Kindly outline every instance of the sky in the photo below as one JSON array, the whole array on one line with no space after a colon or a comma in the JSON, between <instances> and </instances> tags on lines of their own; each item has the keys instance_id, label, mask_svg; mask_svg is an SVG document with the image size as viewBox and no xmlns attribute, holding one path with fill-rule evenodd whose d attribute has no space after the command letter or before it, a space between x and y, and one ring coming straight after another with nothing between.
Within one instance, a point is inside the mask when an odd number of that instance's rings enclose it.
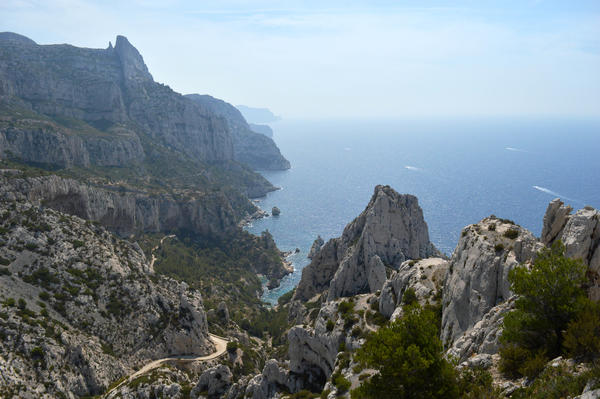
<instances>
[{"instance_id":1,"label":"sky","mask_svg":"<svg viewBox=\"0 0 600 399\"><path fill-rule=\"evenodd\" d=\"M124 35L139 50L155 79L182 93L210 94L231 103L268 108L285 118L361 118L519 116L600 117L600 0L551 0L361 1L170 0L96 1L74 0L1 0L0 5L0 31L12 31L29 37L40 44L67 43L82 47L105 48L119 34Z\"/></svg>"}]
</instances>

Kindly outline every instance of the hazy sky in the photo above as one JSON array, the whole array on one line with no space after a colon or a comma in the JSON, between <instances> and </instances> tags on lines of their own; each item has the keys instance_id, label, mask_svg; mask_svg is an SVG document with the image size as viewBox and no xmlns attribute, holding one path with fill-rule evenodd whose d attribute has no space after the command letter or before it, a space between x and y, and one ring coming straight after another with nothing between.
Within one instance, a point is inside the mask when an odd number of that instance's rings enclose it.
<instances>
[{"instance_id":1,"label":"hazy sky","mask_svg":"<svg viewBox=\"0 0 600 399\"><path fill-rule=\"evenodd\" d=\"M106 47L119 34L125 35L142 54L154 78L180 92L210 94L232 103L270 108L285 117L370 117L520 115L600 116L600 1L561 0L383 1L300 1L225 0L215 1L140 0L130 1L37 0L0 0L0 31L12 31L26 35L41 44L66 43L88 47Z\"/></svg>"}]
</instances>

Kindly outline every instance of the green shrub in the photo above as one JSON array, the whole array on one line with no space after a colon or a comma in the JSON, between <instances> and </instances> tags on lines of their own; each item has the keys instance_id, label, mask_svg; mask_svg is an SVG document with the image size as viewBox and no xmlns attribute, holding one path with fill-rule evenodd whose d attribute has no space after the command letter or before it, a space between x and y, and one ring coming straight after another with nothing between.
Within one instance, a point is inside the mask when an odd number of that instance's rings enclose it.
<instances>
[{"instance_id":1,"label":"green shrub","mask_svg":"<svg viewBox=\"0 0 600 399\"><path fill-rule=\"evenodd\" d=\"M364 345L357 350L355 359L365 366L377 370L377 373L352 392L352 399L374 398L383 399L424 398L457 398L459 394L456 371L444 356L442 343L439 338L437 316L433 311L416 306L406 307L404 317L369 335Z\"/></svg>"},{"instance_id":2,"label":"green shrub","mask_svg":"<svg viewBox=\"0 0 600 399\"><path fill-rule=\"evenodd\" d=\"M279 305L283 305L289 303L291 300L295 292L295 288L282 295L278 298L278 303Z\"/></svg>"},{"instance_id":3,"label":"green shrub","mask_svg":"<svg viewBox=\"0 0 600 399\"><path fill-rule=\"evenodd\" d=\"M312 399L317 398L320 396L307 390L302 390L298 392L289 396L286 396L286 398L293 399Z\"/></svg>"},{"instance_id":4,"label":"green shrub","mask_svg":"<svg viewBox=\"0 0 600 399\"><path fill-rule=\"evenodd\" d=\"M49 293L45 291L41 291L39 294L39 298L43 300L44 301L48 301L50 299L50 295Z\"/></svg>"},{"instance_id":5,"label":"green shrub","mask_svg":"<svg viewBox=\"0 0 600 399\"><path fill-rule=\"evenodd\" d=\"M227 351L232 353L236 351L240 346L238 342L236 341L229 341L227 344Z\"/></svg>"},{"instance_id":6,"label":"green shrub","mask_svg":"<svg viewBox=\"0 0 600 399\"><path fill-rule=\"evenodd\" d=\"M16 304L16 302L14 298L10 297L6 299L5 300L3 303L4 306L9 307L14 307Z\"/></svg>"},{"instance_id":7,"label":"green shrub","mask_svg":"<svg viewBox=\"0 0 600 399\"><path fill-rule=\"evenodd\" d=\"M563 332L585 304L587 297L582 285L586 280L585 275L587 268L580 260L565 258L563 243L557 242L549 249L545 249L540 252L531 268L519 266L510 271L509 278L513 292L519 296L515 304L515 309L504 317L503 333L500 339L500 353L501 357L500 368L504 373L514 376L526 375L532 377L541 370L542 361L560 355L563 344Z\"/></svg>"},{"instance_id":8,"label":"green shrub","mask_svg":"<svg viewBox=\"0 0 600 399\"><path fill-rule=\"evenodd\" d=\"M74 240L70 243L72 243L74 249L77 249L84 246L85 244L85 242L80 240Z\"/></svg>"},{"instance_id":9,"label":"green shrub","mask_svg":"<svg viewBox=\"0 0 600 399\"><path fill-rule=\"evenodd\" d=\"M0 276L3 275L5 275L10 276L11 274L10 270L7 269L9 268L1 267L0 268Z\"/></svg>"},{"instance_id":10,"label":"green shrub","mask_svg":"<svg viewBox=\"0 0 600 399\"><path fill-rule=\"evenodd\" d=\"M326 328L328 332L334 331L333 330L335 326L335 322L332 320L328 320L326 324Z\"/></svg>"},{"instance_id":11,"label":"green shrub","mask_svg":"<svg viewBox=\"0 0 600 399\"><path fill-rule=\"evenodd\" d=\"M506 231L505 231L503 235L505 237L511 239L516 239L519 235L519 231L515 229L510 229Z\"/></svg>"},{"instance_id":12,"label":"green shrub","mask_svg":"<svg viewBox=\"0 0 600 399\"><path fill-rule=\"evenodd\" d=\"M412 305L418 302L418 297L417 299L416 293L413 287L408 287L404 292L402 298L402 303L405 305Z\"/></svg>"},{"instance_id":13,"label":"green shrub","mask_svg":"<svg viewBox=\"0 0 600 399\"><path fill-rule=\"evenodd\" d=\"M30 353L33 360L34 359L43 359L44 357L44 352L42 348L38 346L32 349Z\"/></svg>"},{"instance_id":14,"label":"green shrub","mask_svg":"<svg viewBox=\"0 0 600 399\"><path fill-rule=\"evenodd\" d=\"M499 252L503 250L504 250L504 245L501 243L497 243L499 244L496 244L494 248L495 252Z\"/></svg>"},{"instance_id":15,"label":"green shrub","mask_svg":"<svg viewBox=\"0 0 600 399\"><path fill-rule=\"evenodd\" d=\"M0 256L0 265L7 266L11 263L11 261Z\"/></svg>"},{"instance_id":16,"label":"green shrub","mask_svg":"<svg viewBox=\"0 0 600 399\"><path fill-rule=\"evenodd\" d=\"M332 382L336 387L338 391L338 395L346 393L349 389L351 385L350 381L344 377L341 373L337 373L332 376Z\"/></svg>"},{"instance_id":17,"label":"green shrub","mask_svg":"<svg viewBox=\"0 0 600 399\"><path fill-rule=\"evenodd\" d=\"M497 224L493 223L489 225L488 230L491 231L495 231L496 229L496 225Z\"/></svg>"},{"instance_id":18,"label":"green shrub","mask_svg":"<svg viewBox=\"0 0 600 399\"><path fill-rule=\"evenodd\" d=\"M490 373L483 369L477 368L473 369L469 368L465 368L460 371L460 374L458 380L458 385L461 399L483 399L502 398L501 392L493 386L493 379Z\"/></svg>"},{"instance_id":19,"label":"green shrub","mask_svg":"<svg viewBox=\"0 0 600 399\"><path fill-rule=\"evenodd\" d=\"M27 306L27 302L22 298L19 298L17 306L20 310L25 310Z\"/></svg>"},{"instance_id":20,"label":"green shrub","mask_svg":"<svg viewBox=\"0 0 600 399\"><path fill-rule=\"evenodd\" d=\"M525 388L518 389L511 395L511 399L543 399L572 398L581 394L588 381L595 379L594 372L575 373L562 365L557 367L548 367L534 380L532 384Z\"/></svg>"},{"instance_id":21,"label":"green shrub","mask_svg":"<svg viewBox=\"0 0 600 399\"><path fill-rule=\"evenodd\" d=\"M576 318L569 322L567 329L564 335L564 347L569 356L574 357L592 359L600 356L600 304L588 300L582 311L578 314Z\"/></svg>"}]
</instances>

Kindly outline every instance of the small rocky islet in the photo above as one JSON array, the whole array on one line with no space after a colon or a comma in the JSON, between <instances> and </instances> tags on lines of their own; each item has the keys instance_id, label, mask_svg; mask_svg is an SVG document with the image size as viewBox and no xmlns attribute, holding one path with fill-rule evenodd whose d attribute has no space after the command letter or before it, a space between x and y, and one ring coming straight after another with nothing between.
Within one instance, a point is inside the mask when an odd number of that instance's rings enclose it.
<instances>
[{"instance_id":1,"label":"small rocky islet","mask_svg":"<svg viewBox=\"0 0 600 399\"><path fill-rule=\"evenodd\" d=\"M346 226L339 238L315 240L298 286L271 309L260 301L262 275L273 288L290 270L269 232L252 237L241 226L253 218L267 216L249 200L275 188L254 170L290 168L273 141L271 129L250 125L236 108L211 96L181 95L154 81L139 52L122 35L105 49L82 49L67 45L42 46L15 33L0 33L0 385L0 397L39 398L103 397L108 398L319 398L356 397L358 388L379 376L377 367L365 368L360 352L380 331L392 331L418 309L435 309L440 353L460 376L484 372L488 391L463 391L471 397L520 397L534 391L537 384L570 380L568 395L584 398L599 397L598 377L589 358L545 358L537 377L513 376L500 370L503 321L519 305L509 276L521 265L531 266L545 249L562 242L567 259L578 259L586 266L584 289L591 304L600 300L600 212L588 206L575 212L557 198L548 205L540 238L509 220L491 216L465 228L450 258L434 248L417 198L384 185L377 185L365 210Z\"/></svg>"}]
</instances>

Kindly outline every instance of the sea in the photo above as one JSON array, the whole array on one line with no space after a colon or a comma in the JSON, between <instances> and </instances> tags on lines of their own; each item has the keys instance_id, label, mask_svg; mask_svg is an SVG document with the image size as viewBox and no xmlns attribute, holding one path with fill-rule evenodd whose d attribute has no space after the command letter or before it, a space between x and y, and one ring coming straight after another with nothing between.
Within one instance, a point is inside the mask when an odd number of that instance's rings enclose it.
<instances>
[{"instance_id":1,"label":"sea","mask_svg":"<svg viewBox=\"0 0 600 399\"><path fill-rule=\"evenodd\" d=\"M589 205L600 209L600 120L555 118L522 118L421 119L375 120L283 120L272 124L274 139L283 154L292 163L292 168L285 171L261 171L263 175L279 189L256 201L258 206L269 212L276 205L282 214L254 221L246 229L256 234L269 229L281 250L294 252L287 258L294 265L294 272L284 278L278 288L264 291L262 300L275 305L278 297L294 288L300 280L302 270L309 262L307 254L315 238L319 235L326 240L340 235L346 225L363 211L378 184L391 185L397 192L417 195L429 229L430 239L438 249L450 256L464 227L492 214L512 220L539 236L546 207L551 200L558 197L575 209Z\"/></svg>"}]
</instances>

